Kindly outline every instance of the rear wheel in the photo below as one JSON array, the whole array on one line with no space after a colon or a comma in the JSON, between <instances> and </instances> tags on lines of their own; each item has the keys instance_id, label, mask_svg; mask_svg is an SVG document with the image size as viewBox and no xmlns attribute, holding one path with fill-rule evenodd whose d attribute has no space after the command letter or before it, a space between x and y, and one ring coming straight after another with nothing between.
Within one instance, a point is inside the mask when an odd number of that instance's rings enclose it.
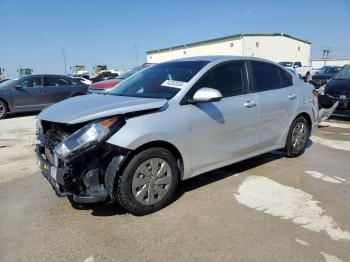
<instances>
[{"instance_id":1,"label":"rear wheel","mask_svg":"<svg viewBox=\"0 0 350 262\"><path fill-rule=\"evenodd\" d=\"M7 106L5 102L1 100L0 101L0 119L1 119L5 118L8 112Z\"/></svg>"},{"instance_id":2,"label":"rear wheel","mask_svg":"<svg viewBox=\"0 0 350 262\"><path fill-rule=\"evenodd\" d=\"M179 176L179 172L175 158L169 151L163 148L152 148L143 151L135 155L127 165L120 176L114 193L116 198L120 204L131 213L135 215L143 215L154 212L164 207L171 201L177 186Z\"/></svg>"},{"instance_id":3,"label":"rear wheel","mask_svg":"<svg viewBox=\"0 0 350 262\"><path fill-rule=\"evenodd\" d=\"M301 116L296 119L295 119L290 128L287 138L286 146L284 150L286 154L286 156L291 157L296 157L302 155L305 150L310 131L309 130L309 126L308 122L305 117Z\"/></svg>"}]
</instances>

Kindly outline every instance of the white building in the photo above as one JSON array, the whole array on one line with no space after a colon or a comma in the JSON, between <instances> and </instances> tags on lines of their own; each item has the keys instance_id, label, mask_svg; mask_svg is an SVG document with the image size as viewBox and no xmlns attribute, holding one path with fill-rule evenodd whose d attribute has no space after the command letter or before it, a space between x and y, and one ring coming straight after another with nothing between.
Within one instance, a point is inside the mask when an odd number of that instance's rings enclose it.
<instances>
[{"instance_id":1,"label":"white building","mask_svg":"<svg viewBox=\"0 0 350 262\"><path fill-rule=\"evenodd\" d=\"M304 65L310 65L310 51L311 43L307 41L282 33L275 33L265 34L261 33L259 34L239 34L213 39L165 48L145 52L147 53L147 63L158 63L174 59L194 56L213 55L227 55L250 56L263 58L277 62L284 61L300 61Z\"/></svg>"}]
</instances>

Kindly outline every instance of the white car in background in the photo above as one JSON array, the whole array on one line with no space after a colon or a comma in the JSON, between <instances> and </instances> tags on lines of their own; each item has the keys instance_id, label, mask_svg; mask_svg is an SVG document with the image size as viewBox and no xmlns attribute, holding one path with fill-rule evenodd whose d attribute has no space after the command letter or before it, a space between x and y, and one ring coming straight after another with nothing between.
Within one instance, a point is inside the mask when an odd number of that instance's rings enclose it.
<instances>
[{"instance_id":1,"label":"white car in background","mask_svg":"<svg viewBox=\"0 0 350 262\"><path fill-rule=\"evenodd\" d=\"M298 62L286 61L282 61L284 62L279 62L280 65L284 67L296 69L295 70L299 76L300 74L305 81L309 81L309 80L311 76L312 67L310 66L303 66L301 62L297 61Z\"/></svg>"},{"instance_id":2,"label":"white car in background","mask_svg":"<svg viewBox=\"0 0 350 262\"><path fill-rule=\"evenodd\" d=\"M72 77L76 80L77 80L86 85L91 85L92 81L83 77Z\"/></svg>"}]
</instances>

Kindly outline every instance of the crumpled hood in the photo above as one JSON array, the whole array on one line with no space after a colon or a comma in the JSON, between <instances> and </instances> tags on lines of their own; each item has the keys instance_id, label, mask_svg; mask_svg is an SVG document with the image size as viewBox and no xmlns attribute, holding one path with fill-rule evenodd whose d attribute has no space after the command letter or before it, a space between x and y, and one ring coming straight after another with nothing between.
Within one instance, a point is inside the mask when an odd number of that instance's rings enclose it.
<instances>
[{"instance_id":1,"label":"crumpled hood","mask_svg":"<svg viewBox=\"0 0 350 262\"><path fill-rule=\"evenodd\" d=\"M160 108L167 104L167 100L165 99L142 98L117 96L111 95L87 95L83 96L79 96L71 98L55 104L43 110L37 117L38 119L53 122L71 124L81 123L87 121L110 116L120 114Z\"/></svg>"}]
</instances>

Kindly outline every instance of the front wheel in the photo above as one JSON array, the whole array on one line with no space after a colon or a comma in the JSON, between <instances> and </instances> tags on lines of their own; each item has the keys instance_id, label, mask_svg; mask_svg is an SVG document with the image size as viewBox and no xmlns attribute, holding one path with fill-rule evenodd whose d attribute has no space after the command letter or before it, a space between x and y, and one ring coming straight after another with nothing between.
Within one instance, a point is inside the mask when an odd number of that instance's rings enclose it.
<instances>
[{"instance_id":1,"label":"front wheel","mask_svg":"<svg viewBox=\"0 0 350 262\"><path fill-rule=\"evenodd\" d=\"M120 175L114 193L116 198L121 206L122 206L131 213L135 215L145 215L156 211L169 204L175 192L179 177L179 171L176 160L172 154L167 150L163 148L152 148L143 151L135 155L130 161Z\"/></svg>"},{"instance_id":2,"label":"front wheel","mask_svg":"<svg viewBox=\"0 0 350 262\"><path fill-rule=\"evenodd\" d=\"M305 117L301 116L294 120L292 124L288 133L285 149L284 150L286 154L286 156L291 157L296 157L302 155L305 150L310 131L308 122Z\"/></svg>"},{"instance_id":3,"label":"front wheel","mask_svg":"<svg viewBox=\"0 0 350 262\"><path fill-rule=\"evenodd\" d=\"M6 103L4 101L0 100L0 119L4 119L6 116L8 112Z\"/></svg>"}]
</instances>

